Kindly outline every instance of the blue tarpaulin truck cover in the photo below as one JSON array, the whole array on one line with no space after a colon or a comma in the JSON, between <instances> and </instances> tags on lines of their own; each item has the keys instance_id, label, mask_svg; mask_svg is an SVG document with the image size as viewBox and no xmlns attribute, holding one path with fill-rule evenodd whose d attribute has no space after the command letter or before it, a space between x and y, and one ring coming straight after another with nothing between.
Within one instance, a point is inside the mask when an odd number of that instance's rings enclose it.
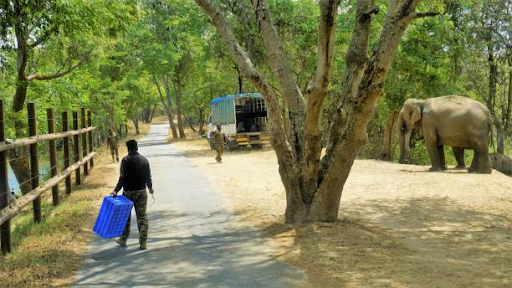
<instances>
[{"instance_id":1,"label":"blue tarpaulin truck cover","mask_svg":"<svg viewBox=\"0 0 512 288\"><path fill-rule=\"evenodd\" d=\"M235 104L236 99L247 98L262 98L259 93L246 93L244 94L228 95L216 98L211 101L211 106L212 124L215 125L231 124L235 124L236 121L235 116Z\"/></svg>"}]
</instances>

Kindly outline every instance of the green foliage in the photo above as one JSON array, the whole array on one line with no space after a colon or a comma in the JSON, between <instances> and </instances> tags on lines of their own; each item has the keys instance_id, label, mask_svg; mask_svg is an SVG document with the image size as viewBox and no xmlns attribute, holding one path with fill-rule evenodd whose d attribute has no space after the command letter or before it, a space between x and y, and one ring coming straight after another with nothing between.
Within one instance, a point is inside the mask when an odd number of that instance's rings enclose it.
<instances>
[{"instance_id":1,"label":"green foliage","mask_svg":"<svg viewBox=\"0 0 512 288\"><path fill-rule=\"evenodd\" d=\"M53 74L73 64L85 53L92 51L92 57L82 66L68 75L49 81L30 81L27 101L35 101L40 108L53 107L59 111L87 106L94 110L96 122L104 132L108 127L110 112L115 128L129 120L140 120L143 114L159 105L160 98L154 82L169 78L171 99L175 104L176 96L173 81L178 75L181 81L183 114L194 120L208 113L210 99L221 95L238 93L240 77L243 93L255 90L237 68L227 54L223 43L214 28L207 24L208 19L192 0L143 0L105 1L55 0L33 1L23 0L20 13L24 22L31 28L30 41L45 37L44 41L30 55L27 73ZM423 1L419 10L441 12L438 16L417 20L408 28L385 86L384 96L379 103L377 114L368 127L369 144L362 153L364 157L379 157L385 128L389 116L400 109L406 98L427 98L450 94L465 95L486 103L489 91L489 71L488 52L494 50L498 67L494 113L498 119L507 120L507 113L510 61L510 2L502 0L493 0L488 4L472 0ZM319 8L316 0L268 0L273 18L301 90L305 92L315 67ZM253 18L252 4L248 1L216 0L226 13L235 35L261 71L269 71L266 53ZM16 47L14 29L17 22L10 0L0 3L0 96L10 108L16 85ZM354 1L342 1L336 35L336 52L330 94L337 92L345 65L344 55L351 38L355 17ZM381 11L374 18L370 40L371 48L378 40L388 1L380 0L375 2ZM417 140L413 153L420 163L427 158L422 141ZM23 113L19 115L9 115L11 122L16 117L25 117ZM40 119L44 121L44 109L39 109ZM11 138L14 134L12 125L7 131Z\"/></svg>"}]
</instances>

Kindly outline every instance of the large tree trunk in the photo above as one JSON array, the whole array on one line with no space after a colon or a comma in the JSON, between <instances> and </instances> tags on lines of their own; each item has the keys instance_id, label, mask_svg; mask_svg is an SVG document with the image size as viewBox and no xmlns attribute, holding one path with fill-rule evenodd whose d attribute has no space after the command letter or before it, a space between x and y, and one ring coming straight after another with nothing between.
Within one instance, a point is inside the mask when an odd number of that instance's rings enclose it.
<instances>
[{"instance_id":1,"label":"large tree trunk","mask_svg":"<svg viewBox=\"0 0 512 288\"><path fill-rule=\"evenodd\" d=\"M496 128L496 138L497 150L496 150L498 154L504 154L505 140L505 129L500 125L495 124Z\"/></svg>"},{"instance_id":2,"label":"large tree trunk","mask_svg":"<svg viewBox=\"0 0 512 288\"><path fill-rule=\"evenodd\" d=\"M149 116L147 124L148 122L148 124L151 123L154 117L157 106L157 105L156 103L153 107L153 108Z\"/></svg>"},{"instance_id":3,"label":"large tree trunk","mask_svg":"<svg viewBox=\"0 0 512 288\"><path fill-rule=\"evenodd\" d=\"M322 104L328 91L334 51L334 34L340 0L321 0L316 70L305 98L295 81L294 75L273 22L266 0L252 0L259 30L282 98L277 98L277 92L254 66L247 53L243 50L230 29L222 13L208 0L195 0L210 16L213 24L226 43L231 55L244 74L259 91L264 98L267 105L270 124L271 143L276 152L281 179L285 188L287 203L285 217L286 223L299 223L307 221L333 221L337 219L341 194L355 158L366 139L366 128L371 118L397 50L399 42L408 24L414 19L433 15L433 13L416 13L415 8L419 1L408 1L390 0L386 22L372 56L369 60L367 56L372 14L379 11L372 0L356 0L356 21L351 42L346 57L346 69L338 96L340 106L338 111L342 111L341 104L345 105L346 113L341 113L331 121L329 132L330 137L325 156L321 156L322 146L320 141L322 134L320 125ZM341 123L342 114L347 116L345 123Z\"/></svg>"},{"instance_id":4,"label":"large tree trunk","mask_svg":"<svg viewBox=\"0 0 512 288\"><path fill-rule=\"evenodd\" d=\"M41 81L55 79L66 75L70 73L89 59L91 52L85 54L77 63L59 71L53 74L43 75L36 73L28 75L26 71L30 53L34 48L47 41L50 34L44 33L37 39L33 39L30 34L31 27L27 24L27 14L24 10L23 1L11 1L6 9L13 9L14 25L14 31L16 39L17 65L17 73L16 90L13 101L14 123L16 131L16 137L19 138L25 137L26 126L20 112L23 110L27 96L28 82L35 80ZM28 147L23 147L18 149L12 155L10 164L12 168L23 194L27 193L31 189L30 176L30 170L28 156Z\"/></svg>"},{"instance_id":5,"label":"large tree trunk","mask_svg":"<svg viewBox=\"0 0 512 288\"><path fill-rule=\"evenodd\" d=\"M114 109L113 105L108 105L107 110L108 111L109 127L111 130L115 130L114 110Z\"/></svg>"},{"instance_id":6,"label":"large tree trunk","mask_svg":"<svg viewBox=\"0 0 512 288\"><path fill-rule=\"evenodd\" d=\"M500 125L500 129L497 129L497 153L504 155L505 151L505 143L510 133L510 121L512 106L512 71L509 71L509 81L508 94L508 98L502 121L505 125Z\"/></svg>"},{"instance_id":7,"label":"large tree trunk","mask_svg":"<svg viewBox=\"0 0 512 288\"><path fill-rule=\"evenodd\" d=\"M461 44L462 40L459 33L453 33L452 44L450 48L452 61L452 70L451 77L452 81L457 81L460 76L462 72L461 58L462 52L462 48ZM445 0L445 12L449 15L454 27L453 31L458 31L463 28L462 19L462 13L464 13L461 2L457 0Z\"/></svg>"},{"instance_id":8,"label":"large tree trunk","mask_svg":"<svg viewBox=\"0 0 512 288\"><path fill-rule=\"evenodd\" d=\"M494 56L494 52L492 46L488 44L488 57L489 73L488 86L489 84L488 91L488 95L486 103L488 108L491 112L494 116L495 115L495 111L494 107L496 95L498 71L498 67Z\"/></svg>"},{"instance_id":9,"label":"large tree trunk","mask_svg":"<svg viewBox=\"0 0 512 288\"><path fill-rule=\"evenodd\" d=\"M182 99L181 80L179 74L178 74L174 80L173 83L176 95L177 116L177 121L179 133L180 138L184 139L186 136L184 130L183 124L182 105L181 106Z\"/></svg>"},{"instance_id":10,"label":"large tree trunk","mask_svg":"<svg viewBox=\"0 0 512 288\"><path fill-rule=\"evenodd\" d=\"M235 62L234 70L235 68L237 72L238 87L237 85L237 94L242 94L243 88L243 81L240 69L238 66L237 67Z\"/></svg>"},{"instance_id":11,"label":"large tree trunk","mask_svg":"<svg viewBox=\"0 0 512 288\"><path fill-rule=\"evenodd\" d=\"M199 133L200 135L204 135L205 131L204 130L205 117L204 116L204 109L205 108L201 107L199 109Z\"/></svg>"},{"instance_id":12,"label":"large tree trunk","mask_svg":"<svg viewBox=\"0 0 512 288\"><path fill-rule=\"evenodd\" d=\"M174 117L172 108L172 104L170 91L169 82L167 79L167 77L163 77L164 87L166 95L165 99L164 96L161 90L160 85L157 79L155 78L154 77L154 82L157 87L158 92L161 100L161 102L164 107L168 120L171 130L173 139L177 139L178 137L176 126L174 121Z\"/></svg>"},{"instance_id":13,"label":"large tree trunk","mask_svg":"<svg viewBox=\"0 0 512 288\"><path fill-rule=\"evenodd\" d=\"M184 117L186 121L189 125L190 129L195 133L197 133L197 130L194 128L192 119L189 117L185 115L184 116Z\"/></svg>"},{"instance_id":14,"label":"large tree trunk","mask_svg":"<svg viewBox=\"0 0 512 288\"><path fill-rule=\"evenodd\" d=\"M26 124L22 119L21 113L24 107L25 101L27 97L28 84L26 72L26 68L28 59L27 34L26 29L22 24L18 18L15 29L17 44L17 72L16 93L14 96L12 109L15 115L14 120L16 138L22 138L26 136ZM31 175L29 163L29 148L28 147L22 147L10 152L10 165L20 186L23 196L31 190L31 184L30 177Z\"/></svg>"},{"instance_id":15,"label":"large tree trunk","mask_svg":"<svg viewBox=\"0 0 512 288\"><path fill-rule=\"evenodd\" d=\"M398 119L399 113L398 111L392 111L388 116L388 120L385 127L384 131L383 140L383 150L381 159L387 161L393 161L394 157L394 150L393 141L394 137L396 134L396 124Z\"/></svg>"},{"instance_id":16,"label":"large tree trunk","mask_svg":"<svg viewBox=\"0 0 512 288\"><path fill-rule=\"evenodd\" d=\"M136 135L139 135L140 134L139 125L139 120L137 116L138 115L133 115L131 118L134 125L136 131Z\"/></svg>"},{"instance_id":17,"label":"large tree trunk","mask_svg":"<svg viewBox=\"0 0 512 288\"><path fill-rule=\"evenodd\" d=\"M143 109L142 118L143 123L148 124L152 122L152 117L153 119L154 112L156 108L156 105L152 107L153 106L149 105Z\"/></svg>"}]
</instances>

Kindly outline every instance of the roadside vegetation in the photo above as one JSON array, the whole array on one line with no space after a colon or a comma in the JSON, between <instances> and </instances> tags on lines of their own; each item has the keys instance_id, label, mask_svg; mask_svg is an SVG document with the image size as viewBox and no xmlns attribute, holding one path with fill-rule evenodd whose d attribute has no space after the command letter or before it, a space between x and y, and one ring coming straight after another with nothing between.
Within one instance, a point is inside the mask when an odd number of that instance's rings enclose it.
<instances>
[{"instance_id":1,"label":"roadside vegetation","mask_svg":"<svg viewBox=\"0 0 512 288\"><path fill-rule=\"evenodd\" d=\"M12 221L13 253L5 256L0 255L0 281L2 287L32 287L69 286L77 269L81 266L82 257L86 252L86 247L92 236L92 229L99 207L104 196L108 195L115 185L119 171L118 164L112 163L110 153L106 148L103 144L95 158L95 166L91 173L80 186L73 187L72 194L65 197L58 207L53 207L51 203L51 193L46 193L41 204L44 212L42 223L34 224L32 212L29 206L17 217ZM140 137L148 131L148 125L140 125L141 135L135 136L133 126L130 127L128 137ZM120 156L126 154L126 149L121 141L119 150ZM61 184L61 193L64 193Z\"/></svg>"}]
</instances>

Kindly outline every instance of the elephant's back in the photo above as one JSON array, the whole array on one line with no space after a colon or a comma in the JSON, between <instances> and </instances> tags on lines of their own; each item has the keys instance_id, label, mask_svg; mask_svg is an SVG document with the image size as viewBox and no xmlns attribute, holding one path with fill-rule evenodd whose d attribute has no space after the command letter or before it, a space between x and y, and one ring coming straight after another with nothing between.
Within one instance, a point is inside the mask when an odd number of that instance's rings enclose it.
<instances>
[{"instance_id":1,"label":"elephant's back","mask_svg":"<svg viewBox=\"0 0 512 288\"><path fill-rule=\"evenodd\" d=\"M485 106L479 102L467 97L453 95L449 95L430 99L431 114L435 119L437 133L441 143L454 147L471 148L476 145L474 139L478 139L484 143L479 145L488 146L488 130L490 118L490 114Z\"/></svg>"},{"instance_id":2,"label":"elephant's back","mask_svg":"<svg viewBox=\"0 0 512 288\"><path fill-rule=\"evenodd\" d=\"M490 114L487 108L480 102L475 100L468 97L456 95L446 95L448 96L443 96L429 99L431 103L432 109L438 113L454 114L454 116L467 117L474 117L479 118L479 120L485 119Z\"/></svg>"}]
</instances>

